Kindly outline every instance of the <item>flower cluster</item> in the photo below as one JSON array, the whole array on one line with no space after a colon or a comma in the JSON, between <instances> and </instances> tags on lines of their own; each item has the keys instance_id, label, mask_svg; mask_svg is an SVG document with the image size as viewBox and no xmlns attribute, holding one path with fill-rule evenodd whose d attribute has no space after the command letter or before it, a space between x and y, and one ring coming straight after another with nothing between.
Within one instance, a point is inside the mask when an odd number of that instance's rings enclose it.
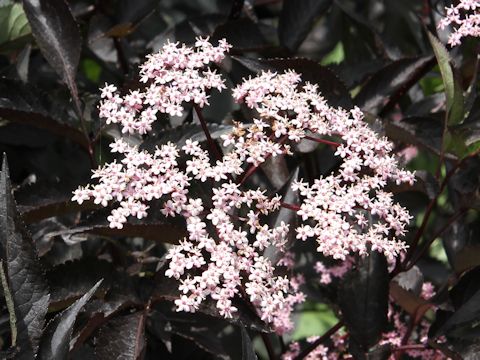
<instances>
[{"instance_id":1,"label":"flower cluster","mask_svg":"<svg viewBox=\"0 0 480 360\"><path fill-rule=\"evenodd\" d=\"M101 96L103 100L100 105L100 117L104 118L107 124L114 123L122 124L122 133L132 133L137 132L144 134L151 130L151 124L157 119L157 113L162 113L180 116L184 110L183 103L192 102L201 107L208 104L208 90L213 89L221 90L225 88L224 81L216 71L205 67L208 63L222 61L231 46L224 40L219 40L219 45L215 47L206 39L198 38L193 48L175 43L167 43L158 53L148 55L147 60L140 68L140 81L146 85L143 91L137 90L131 92L122 97L117 92L117 88L112 85L105 86L102 90Z\"/></svg>"},{"instance_id":2,"label":"flower cluster","mask_svg":"<svg viewBox=\"0 0 480 360\"><path fill-rule=\"evenodd\" d=\"M348 271L352 268L353 264L353 260L350 256L337 265L328 267L322 262L318 260L315 264L315 270L320 277L320 283L326 285L330 284L334 278L342 278L346 273Z\"/></svg>"},{"instance_id":3,"label":"flower cluster","mask_svg":"<svg viewBox=\"0 0 480 360\"><path fill-rule=\"evenodd\" d=\"M239 129L224 137L225 145L232 143L239 149L248 149L250 161L255 164L261 162L267 157L281 152L290 153L292 148L286 141L297 142L303 139L322 142L321 137L334 137L338 139L336 154L343 159L339 172L316 180L312 185L300 180L293 185L293 190L298 191L303 200L297 213L305 223L296 229L298 239L317 238L319 252L337 259L343 259L353 251L364 255L369 248L382 252L391 259L403 251L406 245L394 237L403 235L410 218L408 212L399 205L394 203L392 194L383 190L388 181L414 183L413 173L399 169L396 159L391 155L392 145L386 138L380 138L363 120L363 114L357 107L349 111L329 106L324 98L318 93L317 86L307 83L302 87L300 75L289 70L283 74L265 72L254 78L245 81L233 91L234 99L257 111L259 117L246 132Z\"/></svg>"},{"instance_id":4,"label":"flower cluster","mask_svg":"<svg viewBox=\"0 0 480 360\"><path fill-rule=\"evenodd\" d=\"M111 144L112 152L119 153L121 158L94 171L93 177L98 183L75 190L73 199L80 203L90 199L104 207L113 202L115 206L108 218L111 227L121 229L131 215L140 219L148 215L149 202L159 200L164 216L182 216L186 220L188 236L166 254L169 261L165 276L178 279L181 296L175 301L178 311L194 312L208 299L215 301L219 314L231 318L237 309L235 305L236 298L242 297L254 306L260 317L281 333L292 329L290 315L295 305L305 300L300 288L303 278L278 275L277 265L291 267L293 262L288 257L287 241L289 232L295 231L297 239L317 238L319 252L342 260L353 251L365 255L370 247L391 257L398 255L406 246L394 237L401 236L410 218L406 210L394 203L391 194L383 190L388 181L413 182L413 174L402 170L390 154L392 146L385 138L381 138L366 125L358 107L350 111L329 106L314 84L301 84L301 76L291 70L281 74L266 72L246 80L232 91L234 99L256 111L257 115L251 124L236 124L231 132L221 137L227 153L214 161L200 143L188 139L183 147L168 143L156 148L153 153L129 145L121 138ZM207 65L223 59L230 46L223 40L216 47L200 37L193 48L168 43L159 53L150 56L141 67L141 81L146 84L144 91L133 91L122 98L110 84L102 90L100 114L107 122L120 124L124 133L149 131L158 113L176 115L182 112L184 104L190 102L201 107L208 103L208 90L215 88L222 91L224 83L219 74L209 69ZM255 188L249 188L247 180L256 168L272 156L291 154L298 141L317 141L335 145L342 162L340 170L311 184L299 181L292 186L301 196L302 204L283 204L280 196ZM302 223L295 230L283 222L273 227L268 225L268 216L278 211L282 205L296 212ZM210 192L208 199L192 195L192 185L206 183ZM276 265L268 254L272 251L285 255ZM324 140L324 136L339 141Z\"/></svg>"},{"instance_id":5,"label":"flower cluster","mask_svg":"<svg viewBox=\"0 0 480 360\"><path fill-rule=\"evenodd\" d=\"M469 36L478 37L480 36L480 15L477 10L480 9L480 1L476 0L460 0L457 5L453 5L446 8L446 16L442 18L438 25L438 28L443 29L451 25L454 27L454 31L449 36L448 43L452 46L456 46L462 43L461 42L462 38Z\"/></svg>"}]
</instances>

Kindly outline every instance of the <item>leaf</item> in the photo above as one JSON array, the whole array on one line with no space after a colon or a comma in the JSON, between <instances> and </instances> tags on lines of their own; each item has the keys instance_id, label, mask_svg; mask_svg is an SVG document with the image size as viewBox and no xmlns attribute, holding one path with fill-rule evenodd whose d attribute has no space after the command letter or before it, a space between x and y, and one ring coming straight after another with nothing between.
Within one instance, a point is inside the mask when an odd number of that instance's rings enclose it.
<instances>
[{"instance_id":1,"label":"leaf","mask_svg":"<svg viewBox=\"0 0 480 360\"><path fill-rule=\"evenodd\" d=\"M110 228L107 219L108 209L101 209L94 212L91 216L74 228L50 233L49 236L56 236L61 235L67 238L73 235L83 233L91 233L110 237L114 236L125 237L141 237L145 239L149 239L155 241L169 243L176 243L187 235L186 228L180 218L169 219L167 222L163 217L159 218L151 218L157 214L153 214L145 219L140 220L134 219L124 225L122 229Z\"/></svg>"},{"instance_id":2,"label":"leaf","mask_svg":"<svg viewBox=\"0 0 480 360\"><path fill-rule=\"evenodd\" d=\"M1 52L15 48L21 48L26 41L28 41L31 30L21 4L15 3L11 3L4 6L0 6L0 52Z\"/></svg>"},{"instance_id":3,"label":"leaf","mask_svg":"<svg viewBox=\"0 0 480 360\"><path fill-rule=\"evenodd\" d=\"M450 55L444 45L432 34L428 30L427 34L437 60L445 89L448 118L448 125L454 125L460 123L464 117L464 106L463 91L458 81L454 76L454 69L451 63Z\"/></svg>"},{"instance_id":4,"label":"leaf","mask_svg":"<svg viewBox=\"0 0 480 360\"><path fill-rule=\"evenodd\" d=\"M67 358L69 350L69 345L72 334L75 321L79 313L101 284L102 280L101 280L84 295L68 308L56 316L48 323L41 340L38 356L39 360L59 360Z\"/></svg>"},{"instance_id":5,"label":"leaf","mask_svg":"<svg viewBox=\"0 0 480 360\"><path fill-rule=\"evenodd\" d=\"M50 106L53 106L47 97L40 93L40 91L31 85L26 86L21 82L5 78L0 78L0 117L12 121L48 130L56 135L67 138L81 145L84 149L89 149L84 135L81 131L64 121L59 119L51 113Z\"/></svg>"},{"instance_id":6,"label":"leaf","mask_svg":"<svg viewBox=\"0 0 480 360\"><path fill-rule=\"evenodd\" d=\"M255 360L257 359L252 342L245 328L243 326L239 328L241 329L242 342L242 360Z\"/></svg>"},{"instance_id":7,"label":"leaf","mask_svg":"<svg viewBox=\"0 0 480 360\"><path fill-rule=\"evenodd\" d=\"M145 348L145 312L137 312L132 314L115 318L111 320L99 330L99 334L95 341L95 352L99 359L110 360L134 360L141 359Z\"/></svg>"},{"instance_id":8,"label":"leaf","mask_svg":"<svg viewBox=\"0 0 480 360\"><path fill-rule=\"evenodd\" d=\"M302 80L318 85L319 92L324 96L331 106L341 106L348 109L352 107L352 103L350 95L347 89L343 83L331 69L312 60L301 58L281 59L283 58L265 59L255 59L236 56L232 58L251 71L257 73L268 70L282 72L290 69L295 71L301 75Z\"/></svg>"},{"instance_id":9,"label":"leaf","mask_svg":"<svg viewBox=\"0 0 480 360\"><path fill-rule=\"evenodd\" d=\"M416 314L419 308L423 306L428 306L428 302L422 298L417 296L412 292L404 288L395 281L390 282L390 294L397 304L399 305L412 316Z\"/></svg>"},{"instance_id":10,"label":"leaf","mask_svg":"<svg viewBox=\"0 0 480 360\"><path fill-rule=\"evenodd\" d=\"M55 310L68 302L72 302L87 292L102 278L102 285L97 289L106 292L112 285L113 279L120 280L121 274L117 273L113 265L107 261L84 257L79 260L72 261L56 266L47 273L47 277L49 282L51 291L50 306L50 311Z\"/></svg>"},{"instance_id":11,"label":"leaf","mask_svg":"<svg viewBox=\"0 0 480 360\"><path fill-rule=\"evenodd\" d=\"M441 153L442 142L443 126L439 120L429 117L411 117L396 121L385 121L385 130L387 137L395 141L398 141L413 145L420 146L437 155Z\"/></svg>"},{"instance_id":12,"label":"leaf","mask_svg":"<svg viewBox=\"0 0 480 360\"><path fill-rule=\"evenodd\" d=\"M298 224L298 218L295 211L285 208L281 208L271 219L269 224L271 228L280 226L283 223L288 225L290 229L285 246L287 250L292 246L295 241L295 232L294 230ZM289 179L277 193L282 196L282 201L289 204L299 204L299 193L292 190L292 183L299 180L299 167L292 171ZM271 260L272 264L276 264L284 254L283 252L279 251L276 246L270 246L265 251L264 256Z\"/></svg>"},{"instance_id":13,"label":"leaf","mask_svg":"<svg viewBox=\"0 0 480 360\"><path fill-rule=\"evenodd\" d=\"M69 7L64 0L23 0L23 6L34 36L41 51L45 58L57 73L67 85L75 102L78 112L80 112L80 103L75 78L79 62L82 42L78 26L70 11Z\"/></svg>"},{"instance_id":14,"label":"leaf","mask_svg":"<svg viewBox=\"0 0 480 360\"><path fill-rule=\"evenodd\" d=\"M330 8L334 0L284 0L282 9L279 20L278 33L281 44L293 52L299 47L308 34L317 19Z\"/></svg>"},{"instance_id":15,"label":"leaf","mask_svg":"<svg viewBox=\"0 0 480 360\"><path fill-rule=\"evenodd\" d=\"M338 299L340 308L342 312L343 319L352 337L365 352L372 346L376 344L385 328L388 323L387 313L388 309L389 277L386 260L383 254L374 251L358 261L357 267L348 273L343 279L339 289Z\"/></svg>"},{"instance_id":16,"label":"leaf","mask_svg":"<svg viewBox=\"0 0 480 360\"><path fill-rule=\"evenodd\" d=\"M233 47L233 50L244 50L258 49L267 46L268 44L260 30L259 25L248 18L241 18L239 19L230 20L217 26L212 36L212 42L214 43L221 39L226 38Z\"/></svg>"},{"instance_id":17,"label":"leaf","mask_svg":"<svg viewBox=\"0 0 480 360\"><path fill-rule=\"evenodd\" d=\"M394 98L397 99L403 95L412 86L420 79L433 64L433 56L421 56L423 57L408 58L395 61L387 65L373 75L363 86L355 99L356 104L365 111L377 113L385 103L385 102Z\"/></svg>"},{"instance_id":18,"label":"leaf","mask_svg":"<svg viewBox=\"0 0 480 360\"><path fill-rule=\"evenodd\" d=\"M48 307L49 298L48 289L36 252L35 246L30 235L27 231L16 209L15 201L13 197L6 157L4 156L0 178L0 227L1 257L5 266L5 279L8 286L8 290L11 294L16 321L17 340L19 349L17 359L32 359L37 349Z\"/></svg>"}]
</instances>

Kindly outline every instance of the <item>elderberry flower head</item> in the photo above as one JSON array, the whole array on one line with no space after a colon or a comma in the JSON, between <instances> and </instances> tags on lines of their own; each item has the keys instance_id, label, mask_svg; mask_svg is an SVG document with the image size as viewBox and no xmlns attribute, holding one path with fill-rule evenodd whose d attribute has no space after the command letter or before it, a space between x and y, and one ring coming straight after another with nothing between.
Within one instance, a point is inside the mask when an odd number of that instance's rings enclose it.
<instances>
[{"instance_id":1,"label":"elderberry flower head","mask_svg":"<svg viewBox=\"0 0 480 360\"><path fill-rule=\"evenodd\" d=\"M448 43L452 46L458 46L461 42L462 38L469 36L478 37L480 36L480 13L477 12L480 7L480 1L476 0L460 0L457 4L446 8L446 16L442 18L438 25L438 29L444 29L452 24L454 30L449 36Z\"/></svg>"},{"instance_id":2,"label":"elderberry flower head","mask_svg":"<svg viewBox=\"0 0 480 360\"><path fill-rule=\"evenodd\" d=\"M273 326L280 334L293 329L290 315L295 305L305 300L300 288L302 276L279 275L277 265L292 268L294 261L287 251L289 233L294 231L298 240L316 239L319 252L343 261L350 253L366 254L369 249L379 251L393 259L407 246L396 238L403 235L410 217L385 188L387 182L413 182L413 174L400 169L391 153L392 145L369 128L358 107L349 111L329 106L314 84L301 84L301 75L291 70L281 74L266 72L246 80L232 91L234 99L255 111L256 115L251 124L235 124L231 132L221 138L228 152L214 161L198 141L187 140L182 147L167 142L152 151L141 150L119 138L110 145L113 152L120 154L121 160L104 165L92 173L96 183L76 190L73 199L80 203L90 200L103 206L112 204L114 208L108 218L111 227L121 229L130 217L144 218L148 215L151 201L158 201L164 216L182 216L186 222L187 237L171 248L166 256L169 261L165 276L178 280L180 294L175 303L179 311L196 312L205 301L214 301L220 314L226 318L235 316L237 299L243 298L253 305L261 319ZM159 53L149 56L139 70L145 89L132 91L122 98L110 84L103 89L100 114L107 122L120 124L124 133L149 131L157 113L177 115L183 111L184 103L193 103L201 107L208 104L208 92L214 88L220 90L225 87L222 77L207 66L211 63L221 61L230 47L224 40L214 47L205 39L198 39L194 47L168 43ZM336 147L336 154L341 161L340 170L310 183L298 181L293 184L293 190L298 192L301 202L287 207L298 215L301 224L294 229L284 222L272 227L267 218L284 206L281 197L261 189L249 187L248 177L270 157L291 155L299 141L319 141ZM267 254L266 249L285 254L277 264ZM194 194L193 185L203 187L209 194L206 199Z\"/></svg>"},{"instance_id":3,"label":"elderberry flower head","mask_svg":"<svg viewBox=\"0 0 480 360\"><path fill-rule=\"evenodd\" d=\"M220 40L218 46L214 46L205 38L198 38L194 47L188 47L183 44L168 42L158 53L147 55L147 61L140 66L140 81L145 84L143 90L135 90L123 96L117 93L117 88L112 85L106 85L102 90L101 96L103 99L99 107L100 117L105 119L107 124L118 123L122 125L122 133L137 133L144 134L151 130L151 125L156 119L158 113L180 116L184 110L183 103L192 102L201 107L208 105L208 91L213 88L220 91L225 88L224 81L216 71L205 67L211 62L217 63L223 60L231 46L224 40Z\"/></svg>"}]
</instances>

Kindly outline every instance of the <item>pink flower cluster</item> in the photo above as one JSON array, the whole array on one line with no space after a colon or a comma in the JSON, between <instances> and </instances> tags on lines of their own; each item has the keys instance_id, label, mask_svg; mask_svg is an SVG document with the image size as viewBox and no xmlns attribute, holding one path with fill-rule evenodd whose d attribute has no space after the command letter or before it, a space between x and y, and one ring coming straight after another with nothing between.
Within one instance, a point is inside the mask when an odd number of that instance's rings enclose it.
<instances>
[{"instance_id":1,"label":"pink flower cluster","mask_svg":"<svg viewBox=\"0 0 480 360\"><path fill-rule=\"evenodd\" d=\"M316 262L315 266L315 270L320 276L320 283L326 285L330 284L334 278L339 278L343 277L346 273L348 271L352 268L353 264L353 260L351 257L347 257L346 259L339 264L334 266L328 267L321 261Z\"/></svg>"},{"instance_id":2,"label":"pink flower cluster","mask_svg":"<svg viewBox=\"0 0 480 360\"><path fill-rule=\"evenodd\" d=\"M394 237L404 235L410 217L406 209L394 203L392 194L383 190L388 181L413 183L415 175L399 168L396 159L391 155L392 145L386 138L380 138L363 120L363 114L357 107L350 111L329 106L324 98L318 93L317 86L307 83L302 87L300 75L292 71L288 71L283 74L265 72L255 78L247 80L233 90L234 99L257 111L260 119L255 119L255 125L244 134L239 131L224 136L224 145L233 144L238 148L248 147L249 156L247 160L255 164L263 161L266 156L291 152L291 146L284 141L298 142L303 139L321 140L324 136L337 138L341 141L335 154L343 159L340 171L316 180L312 185L298 180L292 188L300 193L302 200L298 214L304 223L296 229L298 239L317 238L319 252L337 259L343 259L352 252L366 254L369 248L382 252L391 259L401 253L407 246Z\"/></svg>"},{"instance_id":3,"label":"pink flower cluster","mask_svg":"<svg viewBox=\"0 0 480 360\"><path fill-rule=\"evenodd\" d=\"M137 90L131 92L122 97L117 92L117 88L112 85L105 86L102 90L101 96L104 100L100 103L100 117L105 119L107 124L114 123L122 124L122 133L137 133L144 134L151 130L151 124L157 119L157 113L161 113L180 116L184 110L183 103L192 102L201 107L208 104L208 90L213 89L221 90L225 88L224 81L216 71L205 67L208 63L222 61L231 46L225 40L221 40L218 46L214 46L206 39L198 38L193 48L175 43L167 43L158 53L147 56L147 60L140 68L141 82L146 84L143 91Z\"/></svg>"},{"instance_id":4,"label":"pink flower cluster","mask_svg":"<svg viewBox=\"0 0 480 360\"><path fill-rule=\"evenodd\" d=\"M451 25L454 27L454 31L449 36L448 43L452 46L456 46L462 43L461 42L462 38L469 36L478 37L480 36L480 13L478 13L478 9L480 9L480 1L476 0L460 0L457 4L446 8L446 16L442 18L438 25L438 29L444 29Z\"/></svg>"},{"instance_id":5,"label":"pink flower cluster","mask_svg":"<svg viewBox=\"0 0 480 360\"><path fill-rule=\"evenodd\" d=\"M112 151L120 154L121 158L94 171L92 178L97 179L97 184L81 187L74 192L73 200L80 203L90 199L104 207L113 202L116 206L108 217L110 227L121 229L131 215L141 219L148 215L149 203L154 200L161 201L164 216L181 216L186 218L188 237L170 249L167 256L169 263L165 275L179 280L181 296L175 301L178 311L194 312L208 299L214 300L221 316L232 317L236 310L234 298L245 297L256 309L260 317L281 333L292 329L290 314L296 304L305 300L299 288L303 278L277 275L276 266L264 251L268 248L287 255L277 265L291 267L294 262L289 257L286 247L289 232L295 231L298 239L316 238L319 252L342 260L353 251L365 255L370 247L391 257L398 255L407 246L394 237L402 235L410 218L405 209L394 203L391 194L383 190L388 181L413 183L413 174L400 169L390 153L392 146L385 138L380 138L363 121L363 115L357 107L350 111L330 107L313 84L301 84L301 76L291 70L281 74L267 72L246 80L232 91L235 100L255 110L258 116L248 125L236 124L230 133L221 137L227 153L214 162L198 142L189 140L180 148L171 142L156 148L153 153L129 145L121 138L111 144ZM107 85L102 91L100 114L107 122L121 124L123 133L146 133L158 114L180 115L186 102L194 103L201 107L208 103L208 90L215 88L222 91L224 83L219 74L207 68L207 64L223 60L230 46L223 40L215 47L205 39L198 39L194 48L169 43L158 53L150 56L141 67L141 78L146 88L121 97L113 86ZM278 195L267 195L264 190L249 188L246 180L256 167L272 156L291 154L296 143L310 139L321 142L323 137L340 140L336 154L343 160L340 171L309 184L301 181L294 184L294 190L300 193L303 203L287 207L298 214L303 223L295 229L284 223L271 228L266 219L284 205ZM204 199L191 195L191 185L208 182L212 197Z\"/></svg>"}]
</instances>

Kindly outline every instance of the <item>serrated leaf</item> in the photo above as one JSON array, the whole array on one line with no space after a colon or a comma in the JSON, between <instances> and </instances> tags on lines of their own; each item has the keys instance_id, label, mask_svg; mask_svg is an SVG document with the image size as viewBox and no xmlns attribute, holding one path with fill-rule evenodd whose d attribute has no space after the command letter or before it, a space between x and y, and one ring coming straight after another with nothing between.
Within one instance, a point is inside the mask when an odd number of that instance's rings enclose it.
<instances>
[{"instance_id":1,"label":"serrated leaf","mask_svg":"<svg viewBox=\"0 0 480 360\"><path fill-rule=\"evenodd\" d=\"M350 271L342 280L339 290L338 300L344 321L352 337L361 348L364 353L378 341L388 322L387 313L388 309L389 277L386 260L383 254L374 251L370 254L360 259L359 260L356 268Z\"/></svg>"},{"instance_id":2,"label":"serrated leaf","mask_svg":"<svg viewBox=\"0 0 480 360\"><path fill-rule=\"evenodd\" d=\"M433 65L432 56L423 56L421 57L401 59L393 62L387 65L373 75L365 84L355 98L355 102L359 107L368 112L377 113L381 107L387 101L394 96L397 97L402 96L412 85L416 83L423 74Z\"/></svg>"},{"instance_id":3,"label":"serrated leaf","mask_svg":"<svg viewBox=\"0 0 480 360\"><path fill-rule=\"evenodd\" d=\"M284 0L283 5L279 21L278 32L280 43L291 51L295 51L301 44L318 18L329 9L333 2L333 0Z\"/></svg>"},{"instance_id":4,"label":"serrated leaf","mask_svg":"<svg viewBox=\"0 0 480 360\"><path fill-rule=\"evenodd\" d=\"M120 280L120 274L117 274L113 265L105 260L100 260L93 258L82 258L82 259L68 262L57 266L47 272L47 276L50 286L51 291L50 310L57 308L66 303L72 302L87 292L102 278L102 285L97 289L106 292L112 285L113 279Z\"/></svg>"},{"instance_id":5,"label":"serrated leaf","mask_svg":"<svg viewBox=\"0 0 480 360\"><path fill-rule=\"evenodd\" d=\"M84 149L89 149L84 135L81 131L67 123L66 121L58 119L57 116L51 114L49 99L32 85L26 85L18 81L1 77L0 82L0 117L7 120L40 128L45 129L55 134L69 139L81 145Z\"/></svg>"},{"instance_id":6,"label":"serrated leaf","mask_svg":"<svg viewBox=\"0 0 480 360\"><path fill-rule=\"evenodd\" d=\"M134 360L141 359L145 346L145 312L138 312L128 315L114 318L101 328L98 336L95 340L95 351L99 359L110 360Z\"/></svg>"},{"instance_id":7,"label":"serrated leaf","mask_svg":"<svg viewBox=\"0 0 480 360\"><path fill-rule=\"evenodd\" d=\"M68 308L56 316L48 323L41 340L38 356L39 360L62 360L67 358L69 351L69 347L74 325L77 317L79 313L101 284L102 280L101 280L84 295Z\"/></svg>"},{"instance_id":8,"label":"serrated leaf","mask_svg":"<svg viewBox=\"0 0 480 360\"><path fill-rule=\"evenodd\" d=\"M49 298L48 289L38 258L34 244L30 235L27 231L17 211L15 201L13 197L6 157L4 157L0 177L0 227L1 257L5 265L5 276L11 296L15 313L17 334L16 338L19 351L17 355L17 359L32 359L37 349L48 307Z\"/></svg>"},{"instance_id":9,"label":"serrated leaf","mask_svg":"<svg viewBox=\"0 0 480 360\"><path fill-rule=\"evenodd\" d=\"M408 117L410 118L405 118L400 121L385 121L385 131L387 136L391 139L413 145L420 146L428 150L437 155L441 153L442 142L443 126L441 122L434 118L426 117Z\"/></svg>"},{"instance_id":10,"label":"serrated leaf","mask_svg":"<svg viewBox=\"0 0 480 360\"><path fill-rule=\"evenodd\" d=\"M22 7L19 3L13 3L4 6L0 6L0 52L11 49L12 47L19 48L28 40L31 30Z\"/></svg>"},{"instance_id":11,"label":"serrated leaf","mask_svg":"<svg viewBox=\"0 0 480 360\"><path fill-rule=\"evenodd\" d=\"M23 6L34 36L41 51L45 58L57 73L67 85L79 111L80 104L78 96L78 91L75 80L77 69L79 63L82 41L77 24L70 11L69 7L64 0L23 0Z\"/></svg>"},{"instance_id":12,"label":"serrated leaf","mask_svg":"<svg viewBox=\"0 0 480 360\"><path fill-rule=\"evenodd\" d=\"M464 117L464 106L463 91L458 81L454 75L454 71L448 51L445 47L434 35L429 32L427 32L429 40L433 49L442 77L445 89L448 118L448 125L454 125L460 123Z\"/></svg>"},{"instance_id":13,"label":"serrated leaf","mask_svg":"<svg viewBox=\"0 0 480 360\"><path fill-rule=\"evenodd\" d=\"M257 359L252 342L249 335L244 327L241 327L242 345L242 360L255 360Z\"/></svg>"}]
</instances>

